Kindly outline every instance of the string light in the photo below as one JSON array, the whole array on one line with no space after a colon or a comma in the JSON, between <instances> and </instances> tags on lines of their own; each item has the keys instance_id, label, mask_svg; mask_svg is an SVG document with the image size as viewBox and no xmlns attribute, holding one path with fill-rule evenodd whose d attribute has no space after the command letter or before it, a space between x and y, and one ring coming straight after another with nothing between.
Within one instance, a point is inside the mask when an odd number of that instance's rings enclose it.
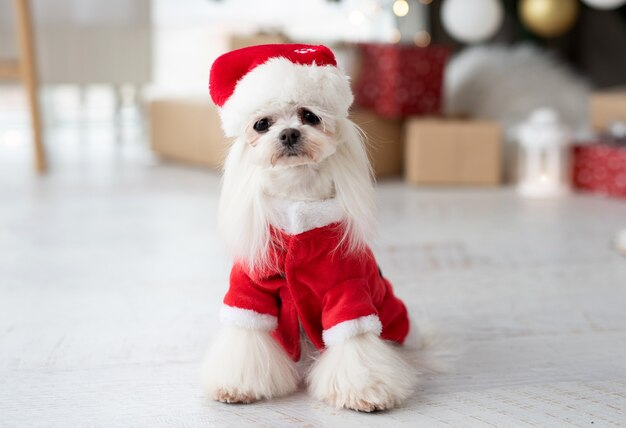
<instances>
[{"instance_id":1,"label":"string light","mask_svg":"<svg viewBox=\"0 0 626 428\"><path fill-rule=\"evenodd\" d=\"M431 41L431 37L429 33L426 31L422 30L415 33L414 40L415 45L419 47L425 47L429 45Z\"/></svg>"},{"instance_id":2,"label":"string light","mask_svg":"<svg viewBox=\"0 0 626 428\"><path fill-rule=\"evenodd\" d=\"M407 15L409 11L409 3L405 0L396 0L393 4L392 9L395 15L399 17L403 17Z\"/></svg>"},{"instance_id":3,"label":"string light","mask_svg":"<svg viewBox=\"0 0 626 428\"><path fill-rule=\"evenodd\" d=\"M401 39L401 33L398 29L394 29L392 34L391 37L391 43L399 43Z\"/></svg>"}]
</instances>

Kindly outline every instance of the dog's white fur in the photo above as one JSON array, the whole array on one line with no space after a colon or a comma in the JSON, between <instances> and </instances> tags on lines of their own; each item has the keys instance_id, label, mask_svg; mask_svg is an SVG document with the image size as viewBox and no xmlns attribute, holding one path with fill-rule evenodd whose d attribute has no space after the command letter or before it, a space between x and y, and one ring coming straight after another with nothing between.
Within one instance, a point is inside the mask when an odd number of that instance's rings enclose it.
<instances>
[{"instance_id":1,"label":"dog's white fur","mask_svg":"<svg viewBox=\"0 0 626 428\"><path fill-rule=\"evenodd\" d=\"M225 161L223 182L218 215L218 229L234 257L252 267L262 267L268 262L266 258L270 244L269 226L276 214L271 208L268 196L276 196L297 200L323 200L336 197L345 214L345 238L349 251L361 250L373 236L375 220L374 192L370 166L358 128L348 118L339 118L333 125L333 140L331 144L335 145L332 155L328 155L317 163L313 161L293 166L277 165L272 167L268 156L253 154L244 136L236 139ZM277 132L265 134L264 140L277 140ZM256 146L271 146L270 141L260 141ZM287 123L273 125L281 130L287 128ZM302 128L303 134L308 130Z\"/></svg>"},{"instance_id":2,"label":"dog's white fur","mask_svg":"<svg viewBox=\"0 0 626 428\"><path fill-rule=\"evenodd\" d=\"M244 76L237 82L234 92L220 109L220 116L225 134L230 137L238 137L248 121L258 113L259 107L277 110L288 103L321 107L332 117L345 117L353 101L353 97L347 76L334 66L300 65L280 57L276 57L269 60Z\"/></svg>"},{"instance_id":3,"label":"dog's white fur","mask_svg":"<svg viewBox=\"0 0 626 428\"><path fill-rule=\"evenodd\" d=\"M225 325L219 332L217 337L204 362L204 386L213 398L223 402L248 403L263 399L267 399L288 394L296 390L299 383L299 377L295 364L267 331L250 329L229 325Z\"/></svg>"},{"instance_id":4,"label":"dog's white fur","mask_svg":"<svg viewBox=\"0 0 626 428\"><path fill-rule=\"evenodd\" d=\"M368 412L392 408L400 404L412 394L417 374L394 345L385 342L373 333L366 333L330 346L313 366L308 375L309 389L313 396L338 408L347 408Z\"/></svg>"},{"instance_id":5,"label":"dog's white fur","mask_svg":"<svg viewBox=\"0 0 626 428\"><path fill-rule=\"evenodd\" d=\"M269 226L279 224L284 215L271 201L277 198L298 201L322 201L335 198L340 207L345 230L340 251L357 251L364 248L373 234L375 214L373 178L360 131L347 117L347 108L352 101L347 79L331 70L330 91L320 87L303 91L298 85L310 85L310 70L316 75L320 70L273 60L269 62L270 69L286 67L281 84L293 87L288 99L268 97L249 117L237 118L246 102L238 92L242 83L248 84L247 77L238 83L232 103L240 106L235 110L228 106L222 116L228 120L228 132L237 136L225 162L219 213L219 229L234 258L254 269L267 267L271 242ZM416 376L415 370L406 363L397 346L386 343L368 328L343 339L335 338L321 354L307 377L311 392L314 396L335 406L364 411L388 409L399 404L411 394ZM204 375L205 390L212 398L226 402L247 402L284 395L297 389L298 380L295 365L265 328L228 326L221 331L206 360ZM301 132L300 153L287 157L279 141L280 131L293 127ZM302 118L302 108L308 109L322 120L318 125L306 124ZM272 125L266 132L258 133L252 128L260 118L268 118ZM293 94L293 90L306 100L303 105ZM241 129L232 129L239 122Z\"/></svg>"}]
</instances>

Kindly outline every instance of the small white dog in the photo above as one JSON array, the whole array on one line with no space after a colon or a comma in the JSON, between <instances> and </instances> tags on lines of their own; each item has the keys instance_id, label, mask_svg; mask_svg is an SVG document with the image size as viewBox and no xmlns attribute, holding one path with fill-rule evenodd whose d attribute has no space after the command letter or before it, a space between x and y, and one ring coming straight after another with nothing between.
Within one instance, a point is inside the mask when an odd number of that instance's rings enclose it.
<instances>
[{"instance_id":1,"label":"small white dog","mask_svg":"<svg viewBox=\"0 0 626 428\"><path fill-rule=\"evenodd\" d=\"M209 396L227 403L246 403L280 396L296 391L300 380L295 362L301 357L301 333L321 352L306 377L312 395L334 406L369 412L395 407L412 394L417 373L405 360L399 350L409 332L409 321L405 305L394 296L390 283L383 277L367 244L373 229L375 205L371 170L359 130L347 117L353 98L347 77L338 70L333 53L325 46L297 45L265 45L241 49L218 57L211 70L210 93L219 108L225 134L235 139L225 163L218 227L235 258L228 291L220 315L223 327L208 354L204 371L204 383Z\"/></svg>"}]
</instances>

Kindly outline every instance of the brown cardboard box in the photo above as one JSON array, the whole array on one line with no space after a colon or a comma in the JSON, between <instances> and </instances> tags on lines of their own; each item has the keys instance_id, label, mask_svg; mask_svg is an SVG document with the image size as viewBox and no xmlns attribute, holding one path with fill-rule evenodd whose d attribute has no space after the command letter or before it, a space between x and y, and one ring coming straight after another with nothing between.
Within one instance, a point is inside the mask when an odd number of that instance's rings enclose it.
<instances>
[{"instance_id":1,"label":"brown cardboard box","mask_svg":"<svg viewBox=\"0 0 626 428\"><path fill-rule=\"evenodd\" d=\"M149 105L151 147L153 151L164 158L193 164L219 168L224 160L230 141L223 134L218 113L216 109L208 99L178 98L164 98L152 100Z\"/></svg>"},{"instance_id":2,"label":"brown cardboard box","mask_svg":"<svg viewBox=\"0 0 626 428\"><path fill-rule=\"evenodd\" d=\"M626 122L626 89L602 92L595 92L590 97L590 120L592 128L598 132L602 132L607 131L608 126L614 122Z\"/></svg>"},{"instance_id":3,"label":"brown cardboard box","mask_svg":"<svg viewBox=\"0 0 626 428\"><path fill-rule=\"evenodd\" d=\"M151 149L163 158L193 164L219 168L222 164L231 141L223 136L218 112L208 99L178 98L161 98L151 101L149 105L150 119ZM351 114L352 120L366 132L368 153L377 177L400 176L403 168L402 151L402 121L382 118L376 114L363 110L357 110Z\"/></svg>"},{"instance_id":4,"label":"brown cardboard box","mask_svg":"<svg viewBox=\"0 0 626 428\"><path fill-rule=\"evenodd\" d=\"M408 121L405 132L405 177L408 182L415 184L481 185L497 185L501 178L501 144L502 134L500 126L494 122L486 121L449 119L429 119L413 118Z\"/></svg>"},{"instance_id":5,"label":"brown cardboard box","mask_svg":"<svg viewBox=\"0 0 626 428\"><path fill-rule=\"evenodd\" d=\"M366 136L366 145L369 157L373 167L376 177L380 178L394 176L401 176L403 168L403 136L402 121L397 119L387 119L367 110L355 110L351 112L351 118L364 132Z\"/></svg>"},{"instance_id":6,"label":"brown cardboard box","mask_svg":"<svg viewBox=\"0 0 626 428\"><path fill-rule=\"evenodd\" d=\"M257 45L268 44L272 44L289 43L288 39L285 35L278 33L260 33L253 35L234 35L230 37L230 50L240 49L240 48Z\"/></svg>"}]
</instances>

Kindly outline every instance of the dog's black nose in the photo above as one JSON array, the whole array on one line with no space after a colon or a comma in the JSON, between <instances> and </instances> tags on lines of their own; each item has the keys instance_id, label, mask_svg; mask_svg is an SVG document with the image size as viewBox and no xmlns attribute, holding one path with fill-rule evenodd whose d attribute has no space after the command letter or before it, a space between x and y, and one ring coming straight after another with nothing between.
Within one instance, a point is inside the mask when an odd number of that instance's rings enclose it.
<instances>
[{"instance_id":1,"label":"dog's black nose","mask_svg":"<svg viewBox=\"0 0 626 428\"><path fill-rule=\"evenodd\" d=\"M282 130L279 135L279 139L282 144L286 146L292 146L296 144L301 136L301 132L299 130L292 128Z\"/></svg>"}]
</instances>

